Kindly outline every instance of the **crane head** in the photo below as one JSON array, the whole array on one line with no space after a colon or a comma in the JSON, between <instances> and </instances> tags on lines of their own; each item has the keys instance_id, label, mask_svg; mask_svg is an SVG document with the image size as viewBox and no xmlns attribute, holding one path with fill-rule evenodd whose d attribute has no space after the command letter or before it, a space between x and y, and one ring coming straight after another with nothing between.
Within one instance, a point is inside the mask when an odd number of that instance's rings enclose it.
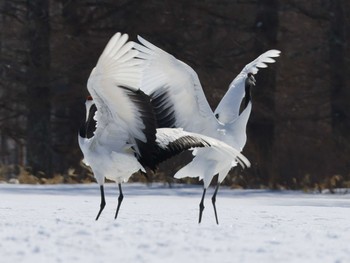
<instances>
[{"instance_id":1,"label":"crane head","mask_svg":"<svg viewBox=\"0 0 350 263\"><path fill-rule=\"evenodd\" d=\"M251 72L247 74L246 84L250 85L251 86L255 86L256 84L256 79L254 77L253 72L252 74Z\"/></svg>"}]
</instances>

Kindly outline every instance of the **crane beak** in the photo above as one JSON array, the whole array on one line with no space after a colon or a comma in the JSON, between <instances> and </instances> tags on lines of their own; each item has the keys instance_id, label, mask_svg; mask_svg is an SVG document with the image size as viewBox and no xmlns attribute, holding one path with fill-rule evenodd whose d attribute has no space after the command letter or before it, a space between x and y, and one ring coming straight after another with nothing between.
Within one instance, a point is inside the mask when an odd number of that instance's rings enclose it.
<instances>
[{"instance_id":1,"label":"crane beak","mask_svg":"<svg viewBox=\"0 0 350 263\"><path fill-rule=\"evenodd\" d=\"M256 80L252 74L250 77L250 80L251 84L255 86L256 84Z\"/></svg>"}]
</instances>

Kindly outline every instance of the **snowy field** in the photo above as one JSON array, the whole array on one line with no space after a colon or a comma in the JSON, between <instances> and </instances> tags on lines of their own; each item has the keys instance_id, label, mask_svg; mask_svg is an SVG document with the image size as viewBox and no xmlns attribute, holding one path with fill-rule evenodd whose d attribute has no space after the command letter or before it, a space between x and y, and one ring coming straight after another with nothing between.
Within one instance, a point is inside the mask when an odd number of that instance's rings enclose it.
<instances>
[{"instance_id":1,"label":"snowy field","mask_svg":"<svg viewBox=\"0 0 350 263\"><path fill-rule=\"evenodd\" d=\"M301 192L276 192L261 190L239 190L221 189L218 194L217 205L220 224L216 226L211 201L212 188L208 189L202 223L198 225L198 206L202 191L200 186L177 186L171 189L158 184L149 187L141 184L123 184L124 198L118 220L113 220L118 192L116 185L110 183L106 187L106 207L98 222L94 220L98 211L100 199L98 185L59 185L45 186L13 185L1 184L0 189L0 262L114 262L118 263L139 262L156 263L177 262L208 262L212 263L233 262L350 262L350 194L305 194Z\"/></svg>"}]
</instances>

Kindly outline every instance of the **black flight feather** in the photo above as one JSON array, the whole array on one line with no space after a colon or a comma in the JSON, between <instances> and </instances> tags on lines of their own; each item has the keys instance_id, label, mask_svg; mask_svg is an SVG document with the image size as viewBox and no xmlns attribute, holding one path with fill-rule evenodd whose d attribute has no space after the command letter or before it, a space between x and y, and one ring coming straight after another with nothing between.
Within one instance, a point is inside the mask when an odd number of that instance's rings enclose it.
<instances>
[{"instance_id":1,"label":"black flight feather","mask_svg":"<svg viewBox=\"0 0 350 263\"><path fill-rule=\"evenodd\" d=\"M146 166L152 169L155 169L153 165L153 156L156 149L155 143L156 137L156 121L151 102L150 101L150 97L140 90L135 91L126 92L131 101L136 107L144 124L145 128L142 130L146 138L146 142L140 141L142 140L135 139L140 155L136 156L141 165Z\"/></svg>"},{"instance_id":2,"label":"black flight feather","mask_svg":"<svg viewBox=\"0 0 350 263\"><path fill-rule=\"evenodd\" d=\"M166 87L165 87L158 90L150 95L152 104L156 118L157 124L157 128L176 128L175 124L176 120L175 113L172 103L170 103L169 99L169 95Z\"/></svg>"},{"instance_id":3,"label":"black flight feather","mask_svg":"<svg viewBox=\"0 0 350 263\"><path fill-rule=\"evenodd\" d=\"M197 147L208 147L212 146L206 141L204 139L188 135L179 138L171 142L170 142L165 146L157 144L156 150L153 161L155 166L164 161L172 157L192 148Z\"/></svg>"}]
</instances>

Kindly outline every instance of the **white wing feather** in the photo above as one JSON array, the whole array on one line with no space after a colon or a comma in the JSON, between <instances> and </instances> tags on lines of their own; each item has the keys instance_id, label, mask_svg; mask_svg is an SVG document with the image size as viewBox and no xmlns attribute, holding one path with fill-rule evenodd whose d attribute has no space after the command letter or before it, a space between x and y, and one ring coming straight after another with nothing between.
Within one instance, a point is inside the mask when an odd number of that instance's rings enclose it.
<instances>
[{"instance_id":1,"label":"white wing feather","mask_svg":"<svg viewBox=\"0 0 350 263\"><path fill-rule=\"evenodd\" d=\"M177 172L174 177L176 178L191 177L198 177L204 181L204 187L207 188L215 175L219 173L219 182L221 182L226 176L230 169L238 163L243 167L250 167L250 161L242 154L239 151L223 142L213 138L199 134L184 131L180 128L176 129L163 128L161 129L157 129L157 141L160 146L165 148L171 142L173 142L184 136L190 136L205 141L209 145L204 148L197 148L192 152L195 157L192 161Z\"/></svg>"},{"instance_id":2,"label":"white wing feather","mask_svg":"<svg viewBox=\"0 0 350 263\"><path fill-rule=\"evenodd\" d=\"M251 165L248 159L236 149L221 141L211 137L196 133L184 131L182 128L161 128L157 130L157 143L161 146L165 147L171 142L175 141L184 136L189 136L203 140L209 144L211 149L215 149L229 157L230 157L231 161L237 158L240 159L242 165L248 167Z\"/></svg>"},{"instance_id":3,"label":"white wing feather","mask_svg":"<svg viewBox=\"0 0 350 263\"><path fill-rule=\"evenodd\" d=\"M160 94L166 90L168 94L166 103L173 108L176 120L175 127L181 127L188 131L209 134L204 130L212 130L216 128L217 121L207 101L202 89L198 76L192 68L186 64L142 38L138 36L139 41L144 45L135 44L135 48L140 51L139 57L145 60L145 67L144 76L141 89L147 94L151 95L153 93Z\"/></svg>"},{"instance_id":4,"label":"white wing feather","mask_svg":"<svg viewBox=\"0 0 350 263\"><path fill-rule=\"evenodd\" d=\"M100 57L96 66L92 71L88 81L88 89L95 102L97 109L97 114L96 118L97 124L97 129L95 134L101 134L96 138L108 139L101 135L108 133L110 137L114 133L121 137L118 141L123 138L127 138L129 133L134 137L144 142L146 141L145 135L142 131L144 125L140 115L128 96L128 92L137 91L141 85L142 67L141 69L142 60L135 58L139 51L131 49L135 46L133 42L127 42L128 38L126 34L122 35L118 32L110 40ZM112 129L106 131L106 127ZM119 125L112 125L116 123Z\"/></svg>"},{"instance_id":5,"label":"white wing feather","mask_svg":"<svg viewBox=\"0 0 350 263\"><path fill-rule=\"evenodd\" d=\"M279 57L281 51L277 50L269 50L261 55L253 61L245 66L243 69L231 83L228 90L213 113L218 114L220 122L224 123L228 123L234 121L238 117L239 113L241 102L244 97L245 93L245 81L248 73L257 74L259 68L265 68L267 67L266 63L275 63L274 57Z\"/></svg>"}]
</instances>

